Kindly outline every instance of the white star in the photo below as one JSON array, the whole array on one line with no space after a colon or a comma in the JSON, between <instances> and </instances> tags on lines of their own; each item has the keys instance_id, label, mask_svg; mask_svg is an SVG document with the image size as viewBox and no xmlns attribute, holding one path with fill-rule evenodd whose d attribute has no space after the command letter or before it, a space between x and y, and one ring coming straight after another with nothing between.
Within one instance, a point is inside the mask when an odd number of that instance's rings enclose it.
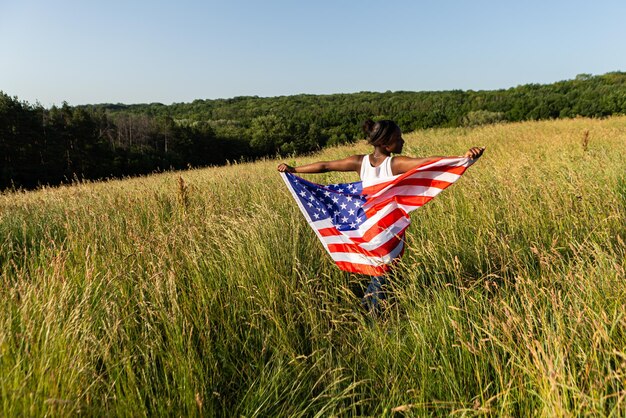
<instances>
[{"instance_id":1,"label":"white star","mask_svg":"<svg viewBox=\"0 0 626 418\"><path fill-rule=\"evenodd\" d=\"M320 214L314 213L314 217L317 219L319 219L320 216L318 215Z\"/></svg>"},{"instance_id":2,"label":"white star","mask_svg":"<svg viewBox=\"0 0 626 418\"><path fill-rule=\"evenodd\" d=\"M342 188L338 189L337 188L337 192L341 193L345 190Z\"/></svg>"},{"instance_id":3,"label":"white star","mask_svg":"<svg viewBox=\"0 0 626 418\"><path fill-rule=\"evenodd\" d=\"M354 215L355 213L356 212L352 209L351 209L347 212L349 212L349 215Z\"/></svg>"},{"instance_id":4,"label":"white star","mask_svg":"<svg viewBox=\"0 0 626 418\"><path fill-rule=\"evenodd\" d=\"M307 194L303 191L302 190L299 194L301 195L299 196L305 197L306 195Z\"/></svg>"},{"instance_id":5,"label":"white star","mask_svg":"<svg viewBox=\"0 0 626 418\"><path fill-rule=\"evenodd\" d=\"M362 222L362 218L360 217L359 217L356 219L357 223L361 223Z\"/></svg>"},{"instance_id":6,"label":"white star","mask_svg":"<svg viewBox=\"0 0 626 418\"><path fill-rule=\"evenodd\" d=\"M334 203L338 203L339 200L335 195L332 199L332 200Z\"/></svg>"},{"instance_id":7,"label":"white star","mask_svg":"<svg viewBox=\"0 0 626 418\"><path fill-rule=\"evenodd\" d=\"M346 199L347 201L351 202L352 200L352 196L347 196Z\"/></svg>"},{"instance_id":8,"label":"white star","mask_svg":"<svg viewBox=\"0 0 626 418\"><path fill-rule=\"evenodd\" d=\"M355 207L359 207L361 206L361 202L358 200L357 199L354 203Z\"/></svg>"},{"instance_id":9,"label":"white star","mask_svg":"<svg viewBox=\"0 0 626 418\"><path fill-rule=\"evenodd\" d=\"M350 224L351 228L356 228L356 224L354 223L352 223Z\"/></svg>"},{"instance_id":10,"label":"white star","mask_svg":"<svg viewBox=\"0 0 626 418\"><path fill-rule=\"evenodd\" d=\"M321 210L325 215L327 213L325 209L321 209Z\"/></svg>"},{"instance_id":11,"label":"white star","mask_svg":"<svg viewBox=\"0 0 626 418\"><path fill-rule=\"evenodd\" d=\"M316 199L311 195L309 198L310 201L314 201Z\"/></svg>"},{"instance_id":12,"label":"white star","mask_svg":"<svg viewBox=\"0 0 626 418\"><path fill-rule=\"evenodd\" d=\"M347 207L348 206L344 203L343 203L340 205L341 209L346 209Z\"/></svg>"},{"instance_id":13,"label":"white star","mask_svg":"<svg viewBox=\"0 0 626 418\"><path fill-rule=\"evenodd\" d=\"M309 202L306 204L310 207L313 207L313 205Z\"/></svg>"},{"instance_id":14,"label":"white star","mask_svg":"<svg viewBox=\"0 0 626 418\"><path fill-rule=\"evenodd\" d=\"M330 193L327 189L324 193L325 196L328 197L330 196Z\"/></svg>"},{"instance_id":15,"label":"white star","mask_svg":"<svg viewBox=\"0 0 626 418\"><path fill-rule=\"evenodd\" d=\"M339 211L335 211L333 212L335 216L337 216L341 213Z\"/></svg>"},{"instance_id":16,"label":"white star","mask_svg":"<svg viewBox=\"0 0 626 418\"><path fill-rule=\"evenodd\" d=\"M348 219L347 217L344 217L341 219L342 223L347 223Z\"/></svg>"},{"instance_id":17,"label":"white star","mask_svg":"<svg viewBox=\"0 0 626 418\"><path fill-rule=\"evenodd\" d=\"M326 205L328 208L332 208L333 205L331 203L327 203Z\"/></svg>"}]
</instances>

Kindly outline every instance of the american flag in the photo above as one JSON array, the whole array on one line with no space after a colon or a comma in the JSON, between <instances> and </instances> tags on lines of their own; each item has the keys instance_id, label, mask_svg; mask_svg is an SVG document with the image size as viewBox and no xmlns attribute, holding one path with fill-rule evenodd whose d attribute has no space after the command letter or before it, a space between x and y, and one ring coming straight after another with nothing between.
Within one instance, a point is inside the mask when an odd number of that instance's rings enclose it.
<instances>
[{"instance_id":1,"label":"american flag","mask_svg":"<svg viewBox=\"0 0 626 418\"><path fill-rule=\"evenodd\" d=\"M341 270L375 276L381 275L389 270L394 260L401 256L404 250L404 233L410 223L409 213L427 203L442 191L456 181L475 160L464 157L460 158L442 158L417 167L400 175L388 178L341 184L322 185L316 184L289 173L280 173L303 214L334 261Z\"/></svg>"}]
</instances>

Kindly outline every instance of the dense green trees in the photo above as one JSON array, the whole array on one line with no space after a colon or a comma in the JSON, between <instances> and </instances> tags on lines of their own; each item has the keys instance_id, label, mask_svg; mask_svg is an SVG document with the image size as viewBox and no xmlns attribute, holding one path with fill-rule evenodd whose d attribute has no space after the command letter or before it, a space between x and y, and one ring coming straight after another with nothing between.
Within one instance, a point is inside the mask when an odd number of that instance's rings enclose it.
<instances>
[{"instance_id":1,"label":"dense green trees","mask_svg":"<svg viewBox=\"0 0 626 418\"><path fill-rule=\"evenodd\" d=\"M77 178L96 179L146 173L157 170L224 163L227 158L234 159L240 157L239 151L229 147L226 140L218 139L209 123L178 124L171 117L140 114L107 112L103 109L91 109L84 107L71 107L66 104L46 110L39 106L32 106L0 92L0 188L12 186L30 188L42 184L57 184Z\"/></svg>"},{"instance_id":2,"label":"dense green trees","mask_svg":"<svg viewBox=\"0 0 626 418\"><path fill-rule=\"evenodd\" d=\"M146 173L156 170L220 164L228 161L280 154L284 155L310 152L325 146L346 143L362 137L360 125L365 118L395 119L404 131L441 127L474 126L489 123L582 116L597 117L626 113L626 73L616 72L597 76L582 74L573 79L547 85L527 84L506 90L484 91L399 92L285 96L269 98L251 97L211 100L196 100L191 103L177 103L167 106L159 103L132 105L108 104L71 107L66 104L48 109L26 103L0 92L0 189L8 186L33 187L42 183L54 184L75 178L98 178Z\"/></svg>"}]
</instances>

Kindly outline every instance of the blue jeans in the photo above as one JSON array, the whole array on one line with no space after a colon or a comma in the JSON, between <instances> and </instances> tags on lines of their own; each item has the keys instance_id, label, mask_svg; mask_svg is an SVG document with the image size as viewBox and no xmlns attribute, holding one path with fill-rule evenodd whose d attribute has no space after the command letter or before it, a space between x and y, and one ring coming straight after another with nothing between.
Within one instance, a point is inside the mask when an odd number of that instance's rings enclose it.
<instances>
[{"instance_id":1,"label":"blue jeans","mask_svg":"<svg viewBox=\"0 0 626 418\"><path fill-rule=\"evenodd\" d=\"M382 286L387 286L388 282L385 275L381 276L376 276L372 277L371 281L368 286L362 301L363 306L371 313L376 314L380 313L381 306L381 302L386 299L386 293Z\"/></svg>"}]
</instances>

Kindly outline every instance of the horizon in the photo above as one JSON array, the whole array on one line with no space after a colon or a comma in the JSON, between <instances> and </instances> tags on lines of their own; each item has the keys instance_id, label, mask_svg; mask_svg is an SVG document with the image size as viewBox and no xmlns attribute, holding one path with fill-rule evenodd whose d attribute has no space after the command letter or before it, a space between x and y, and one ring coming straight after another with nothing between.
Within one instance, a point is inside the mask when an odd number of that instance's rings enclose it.
<instances>
[{"instance_id":1,"label":"horizon","mask_svg":"<svg viewBox=\"0 0 626 418\"><path fill-rule=\"evenodd\" d=\"M190 0L177 3L114 0L105 5L63 0L53 4L39 0L0 5L0 50L4 56L0 68L0 90L23 101L49 107L66 102L70 105L107 104L187 103L197 100L217 100L237 97L351 94L361 92L485 91L507 89L526 84L549 84L572 79L579 74L599 75L626 70L626 27L620 19L626 12L626 4L614 0L591 4L580 0L545 3L535 0L523 4L489 1L473 4L450 0L428 5L402 0L384 4L371 0L364 2L322 2L303 4L280 0L260 4L247 0L238 0L225 4Z\"/></svg>"},{"instance_id":2,"label":"horizon","mask_svg":"<svg viewBox=\"0 0 626 418\"><path fill-rule=\"evenodd\" d=\"M306 96L322 96L347 95L365 93L381 94L410 93L438 93L454 91L473 92L498 91L504 91L528 85L548 85L575 80L580 76L587 76L595 77L618 73L626 73L626 71L614 70L602 74L580 73L570 78L543 83L531 83L517 84L513 86L489 89L460 89L454 88L442 90L411 90L363 91L345 92L323 93L298 93L269 96L249 95L240 95L228 97L204 98L196 98L188 101L167 103L159 102L136 102L132 103L116 102L108 102L88 103L74 104L64 101L45 106L38 101L31 102L16 95L12 95L0 88L0 91L11 97L16 97L21 102L25 102L30 105L41 105L47 109L61 106L65 103L72 107L89 106L119 105L124 106L158 105L169 106L179 104L188 104L199 100L204 101L209 101L230 100L240 98L247 98L270 99L285 97Z\"/></svg>"}]
</instances>

